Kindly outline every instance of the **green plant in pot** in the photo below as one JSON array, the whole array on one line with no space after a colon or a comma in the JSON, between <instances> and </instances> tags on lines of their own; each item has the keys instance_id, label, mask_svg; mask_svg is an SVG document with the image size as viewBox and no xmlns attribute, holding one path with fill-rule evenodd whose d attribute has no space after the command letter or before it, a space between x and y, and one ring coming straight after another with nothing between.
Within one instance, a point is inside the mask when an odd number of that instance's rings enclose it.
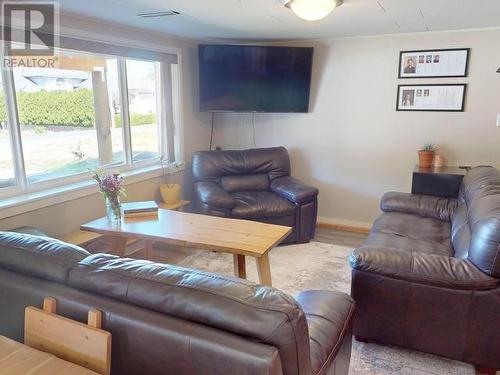
<instances>
[{"instance_id":1,"label":"green plant in pot","mask_svg":"<svg viewBox=\"0 0 500 375\"><path fill-rule=\"evenodd\" d=\"M436 149L435 145L431 143L425 143L418 152L419 158L419 166L422 168L430 168L432 165L433 160Z\"/></svg>"},{"instance_id":2,"label":"green plant in pot","mask_svg":"<svg viewBox=\"0 0 500 375\"><path fill-rule=\"evenodd\" d=\"M172 204L176 203L180 201L181 186L178 182L178 178L182 167L178 163L174 163L169 165L164 168L165 179L166 183L162 184L160 187L160 191L163 202L167 204Z\"/></svg>"}]
</instances>

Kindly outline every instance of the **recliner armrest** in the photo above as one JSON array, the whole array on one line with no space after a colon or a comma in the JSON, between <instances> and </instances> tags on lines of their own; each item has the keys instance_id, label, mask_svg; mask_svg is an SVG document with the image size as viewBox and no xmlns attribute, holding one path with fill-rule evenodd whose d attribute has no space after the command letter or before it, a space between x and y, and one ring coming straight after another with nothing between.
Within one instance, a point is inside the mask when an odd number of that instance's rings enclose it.
<instances>
[{"instance_id":1,"label":"recliner armrest","mask_svg":"<svg viewBox=\"0 0 500 375\"><path fill-rule=\"evenodd\" d=\"M318 194L318 189L306 184L299 180L293 177L289 176L285 176L274 179L271 183L270 186L271 191L292 202L298 204L302 204L310 201L315 198Z\"/></svg>"},{"instance_id":2,"label":"recliner armrest","mask_svg":"<svg viewBox=\"0 0 500 375\"><path fill-rule=\"evenodd\" d=\"M445 221L449 221L457 205L457 200L453 198L444 198L426 195L422 195L396 192L388 192L382 197L380 205L381 210L385 212L397 212L413 214Z\"/></svg>"},{"instance_id":3,"label":"recliner armrest","mask_svg":"<svg viewBox=\"0 0 500 375\"><path fill-rule=\"evenodd\" d=\"M351 267L355 270L382 275L391 278L415 283L460 290L487 290L496 288L499 284L500 280L489 276L481 271L471 262L467 260L433 254L429 254L367 246L362 246L354 251L350 257Z\"/></svg>"},{"instance_id":4,"label":"recliner armrest","mask_svg":"<svg viewBox=\"0 0 500 375\"><path fill-rule=\"evenodd\" d=\"M201 181L203 182L196 182L194 186L195 192L200 202L215 207L220 207L228 209L232 209L235 205L234 198L219 185L213 182Z\"/></svg>"}]
</instances>

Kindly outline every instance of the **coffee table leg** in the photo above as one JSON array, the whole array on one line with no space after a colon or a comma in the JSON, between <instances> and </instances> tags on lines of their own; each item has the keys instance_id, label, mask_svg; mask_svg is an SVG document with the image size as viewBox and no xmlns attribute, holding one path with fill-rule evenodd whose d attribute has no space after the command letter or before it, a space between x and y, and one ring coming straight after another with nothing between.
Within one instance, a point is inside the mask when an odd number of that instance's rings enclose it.
<instances>
[{"instance_id":1,"label":"coffee table leg","mask_svg":"<svg viewBox=\"0 0 500 375\"><path fill-rule=\"evenodd\" d=\"M110 237L111 243L110 241L111 252L113 255L117 255L121 257L123 257L125 254L126 243L127 241L125 237L116 236L112 236Z\"/></svg>"},{"instance_id":2,"label":"coffee table leg","mask_svg":"<svg viewBox=\"0 0 500 375\"><path fill-rule=\"evenodd\" d=\"M272 286L272 283L270 265L268 255L267 253L256 259L257 261L257 268L259 280L262 285Z\"/></svg>"},{"instance_id":3,"label":"coffee table leg","mask_svg":"<svg viewBox=\"0 0 500 375\"><path fill-rule=\"evenodd\" d=\"M246 279L246 268L245 257L246 256L242 255L233 254L234 270L234 272L235 276L241 278Z\"/></svg>"}]
</instances>

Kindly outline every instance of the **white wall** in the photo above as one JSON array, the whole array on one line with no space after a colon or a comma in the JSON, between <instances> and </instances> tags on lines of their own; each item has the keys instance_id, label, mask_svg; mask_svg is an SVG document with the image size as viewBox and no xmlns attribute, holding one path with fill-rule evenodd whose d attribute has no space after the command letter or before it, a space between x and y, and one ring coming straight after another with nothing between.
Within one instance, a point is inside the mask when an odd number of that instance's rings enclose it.
<instances>
[{"instance_id":1,"label":"white wall","mask_svg":"<svg viewBox=\"0 0 500 375\"><path fill-rule=\"evenodd\" d=\"M194 42L172 38L161 34L146 32L136 29L70 16L63 16L61 20L62 26L82 30L82 34L99 40L99 36L106 37L125 38L132 43L154 43L158 45L182 48L183 76L182 88L183 94L183 103L182 112L184 128L184 159L187 163L187 171L184 175L185 197L191 198L190 160L193 152L200 149L208 149L210 132L209 121L209 116L198 111L197 47ZM26 225L41 228L50 235L57 237L75 230L83 223L104 215L104 206L101 196L97 193L92 195L39 209L34 211L10 217L0 220L0 230L7 230ZM127 200L148 200L159 198L158 188L163 178L155 178L127 186Z\"/></svg>"},{"instance_id":2,"label":"white wall","mask_svg":"<svg viewBox=\"0 0 500 375\"><path fill-rule=\"evenodd\" d=\"M450 165L468 165L489 164L500 166L500 127L495 127L496 114L500 112L500 74L495 73L500 65L500 30L487 31L436 33L359 38L300 44L316 46L312 89L311 112L307 114L255 114L255 139L258 147L285 145L291 153L293 174L318 187L320 191L319 216L333 222L364 225L371 222L379 213L378 202L384 192L389 190L410 191L411 172L417 161L417 150L425 141L437 144ZM398 58L400 50L471 47L469 78L461 78L397 80ZM468 83L465 113L413 112L395 112L397 83L463 83ZM215 144L225 149L253 147L252 114L216 114Z\"/></svg>"}]
</instances>

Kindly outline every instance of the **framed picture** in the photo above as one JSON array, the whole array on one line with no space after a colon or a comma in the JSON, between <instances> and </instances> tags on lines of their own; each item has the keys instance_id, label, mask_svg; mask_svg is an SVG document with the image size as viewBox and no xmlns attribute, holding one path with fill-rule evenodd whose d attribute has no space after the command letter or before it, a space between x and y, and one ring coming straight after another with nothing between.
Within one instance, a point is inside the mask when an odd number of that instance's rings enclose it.
<instances>
[{"instance_id":1,"label":"framed picture","mask_svg":"<svg viewBox=\"0 0 500 375\"><path fill-rule=\"evenodd\" d=\"M399 68L399 78L433 78L456 77L467 77L468 63L470 48L463 49L442 49L430 50L400 51Z\"/></svg>"},{"instance_id":2,"label":"framed picture","mask_svg":"<svg viewBox=\"0 0 500 375\"><path fill-rule=\"evenodd\" d=\"M458 111L464 111L464 107L466 88L466 84L417 84L413 85L398 85L397 102L396 111Z\"/></svg>"}]
</instances>

